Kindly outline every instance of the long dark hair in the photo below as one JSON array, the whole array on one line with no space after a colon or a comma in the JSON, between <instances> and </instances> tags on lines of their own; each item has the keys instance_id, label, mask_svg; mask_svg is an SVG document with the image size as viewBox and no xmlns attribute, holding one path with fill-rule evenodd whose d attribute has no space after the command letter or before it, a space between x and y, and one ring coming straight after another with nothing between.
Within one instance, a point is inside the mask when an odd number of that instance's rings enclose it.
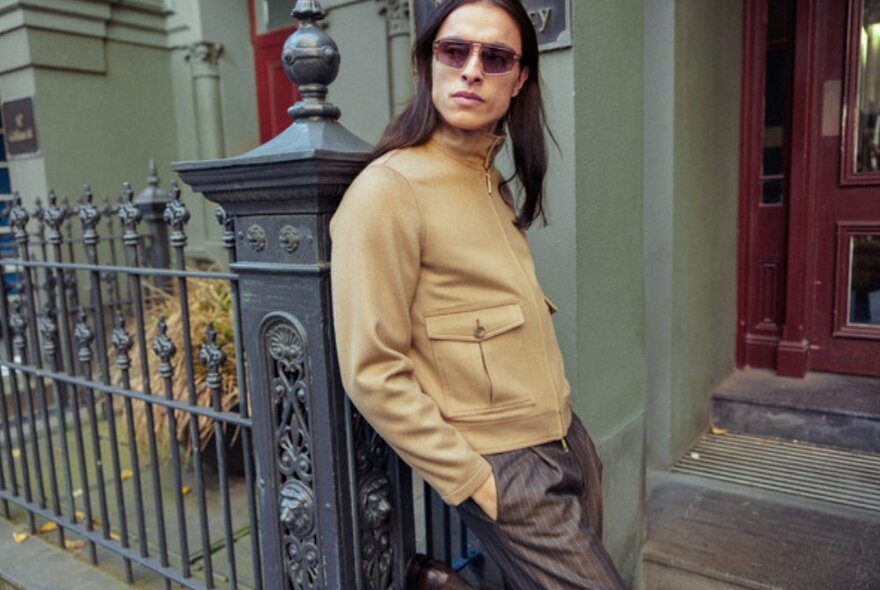
<instances>
[{"instance_id":1,"label":"long dark hair","mask_svg":"<svg viewBox=\"0 0 880 590\"><path fill-rule=\"evenodd\" d=\"M432 79L433 41L446 18L455 10L464 5L480 1L486 1L505 10L518 25L522 43L522 57L519 66L528 68L529 75L521 90L511 101L510 107L503 121L511 139L515 171L514 176L505 180L504 185L517 177L525 193L525 198L519 208L516 221L517 228L526 229L539 217L546 225L544 206L544 180L548 166L544 132L547 127L540 85L538 42L534 27L519 0L447 0L434 10L413 48L412 57L417 79L415 92L404 110L388 124L373 154L374 158L395 149L421 145L427 142L438 123L438 116L432 101Z\"/></svg>"}]
</instances>

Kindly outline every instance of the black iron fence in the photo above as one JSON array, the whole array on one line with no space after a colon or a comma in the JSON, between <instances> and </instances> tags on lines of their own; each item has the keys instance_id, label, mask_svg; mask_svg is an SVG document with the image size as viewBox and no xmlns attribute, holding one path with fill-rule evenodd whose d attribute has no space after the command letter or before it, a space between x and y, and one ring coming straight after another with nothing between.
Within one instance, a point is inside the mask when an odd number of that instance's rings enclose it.
<instances>
[{"instance_id":1,"label":"black iron fence","mask_svg":"<svg viewBox=\"0 0 880 590\"><path fill-rule=\"evenodd\" d=\"M50 194L47 207L28 211L17 196L9 215L19 256L2 262L15 278L0 297L4 336L2 343L0 497L5 517L17 508L26 511L30 533L53 532L61 545L74 550L82 547L97 564L101 547L121 556L126 580L135 581L133 563L187 588L261 587L257 513L249 399L241 362L233 376L221 376L229 352L241 360L236 279L233 273L186 271L185 256L187 211L174 188L164 214L172 229L169 244L175 255L175 268L153 268L142 264L144 238L137 229L143 212L133 202L132 188L126 187L121 205L98 208L87 190L76 207L63 206ZM204 304L188 294L193 283L227 303L211 308L210 322L192 308ZM61 233L74 216L81 223L76 240ZM120 252L114 252L114 218L122 230ZM193 318L202 320L201 333L193 327Z\"/></svg>"}]
</instances>

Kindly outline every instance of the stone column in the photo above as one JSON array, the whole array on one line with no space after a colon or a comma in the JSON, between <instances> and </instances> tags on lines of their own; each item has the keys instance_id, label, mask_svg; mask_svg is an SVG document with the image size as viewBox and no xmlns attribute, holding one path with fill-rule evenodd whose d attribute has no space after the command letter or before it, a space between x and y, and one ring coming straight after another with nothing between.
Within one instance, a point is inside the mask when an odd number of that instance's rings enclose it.
<instances>
[{"instance_id":1,"label":"stone column","mask_svg":"<svg viewBox=\"0 0 880 590\"><path fill-rule=\"evenodd\" d=\"M186 58L190 65L192 72L197 134L200 158L219 158L225 156L225 148L220 87L219 59L223 50L222 45L203 41L187 47Z\"/></svg>"},{"instance_id":2,"label":"stone column","mask_svg":"<svg viewBox=\"0 0 880 590\"><path fill-rule=\"evenodd\" d=\"M325 16L317 0L298 0L293 13L301 25L283 46L282 60L288 75L304 98L287 111L295 123L265 144L239 157L206 161L178 163L172 166L193 189L221 206L231 252L230 271L238 275L236 290L253 416L253 436L258 477L261 559L264 587L272 590L313 588L383 590L403 587L404 564L414 551L411 481L408 471L348 402L339 379L332 323L329 221L347 187L368 161L371 148L338 123L339 109L326 101L327 87L337 76L340 57L335 43L315 23Z\"/></svg>"},{"instance_id":3,"label":"stone column","mask_svg":"<svg viewBox=\"0 0 880 590\"><path fill-rule=\"evenodd\" d=\"M377 0L379 7L379 13L385 17L388 37L389 71L389 78L392 114L398 113L410 98L412 89L412 82L410 0Z\"/></svg>"}]
</instances>

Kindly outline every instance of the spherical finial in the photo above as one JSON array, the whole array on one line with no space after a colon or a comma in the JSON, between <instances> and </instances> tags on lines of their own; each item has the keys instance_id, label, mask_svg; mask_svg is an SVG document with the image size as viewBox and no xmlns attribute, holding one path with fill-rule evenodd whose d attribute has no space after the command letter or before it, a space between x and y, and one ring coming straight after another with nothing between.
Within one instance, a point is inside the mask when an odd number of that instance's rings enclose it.
<instances>
[{"instance_id":1,"label":"spherical finial","mask_svg":"<svg viewBox=\"0 0 880 590\"><path fill-rule=\"evenodd\" d=\"M291 81L296 84L303 99L288 110L289 116L295 120L310 117L336 119L341 115L338 107L326 102L327 86L334 81L339 71L340 55L335 42L316 23L326 17L325 13L318 0L298 0L291 14L300 22L299 29L287 39L282 49L282 59L285 71Z\"/></svg>"}]
</instances>

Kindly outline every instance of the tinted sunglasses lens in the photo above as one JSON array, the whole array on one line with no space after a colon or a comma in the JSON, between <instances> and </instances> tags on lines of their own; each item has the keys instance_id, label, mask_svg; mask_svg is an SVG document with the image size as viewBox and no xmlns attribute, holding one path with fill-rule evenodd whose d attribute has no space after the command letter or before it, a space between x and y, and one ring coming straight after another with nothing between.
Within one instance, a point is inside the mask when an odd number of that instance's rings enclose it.
<instances>
[{"instance_id":1,"label":"tinted sunglasses lens","mask_svg":"<svg viewBox=\"0 0 880 590\"><path fill-rule=\"evenodd\" d=\"M470 44L464 42L454 41L442 41L437 44L437 49L436 54L439 61L443 64L447 66L459 69L465 67L471 52Z\"/></svg>"},{"instance_id":2,"label":"tinted sunglasses lens","mask_svg":"<svg viewBox=\"0 0 880 590\"><path fill-rule=\"evenodd\" d=\"M480 54L483 70L487 74L500 74L508 72L513 68L516 60L516 55L511 51L503 48L483 46Z\"/></svg>"}]
</instances>

